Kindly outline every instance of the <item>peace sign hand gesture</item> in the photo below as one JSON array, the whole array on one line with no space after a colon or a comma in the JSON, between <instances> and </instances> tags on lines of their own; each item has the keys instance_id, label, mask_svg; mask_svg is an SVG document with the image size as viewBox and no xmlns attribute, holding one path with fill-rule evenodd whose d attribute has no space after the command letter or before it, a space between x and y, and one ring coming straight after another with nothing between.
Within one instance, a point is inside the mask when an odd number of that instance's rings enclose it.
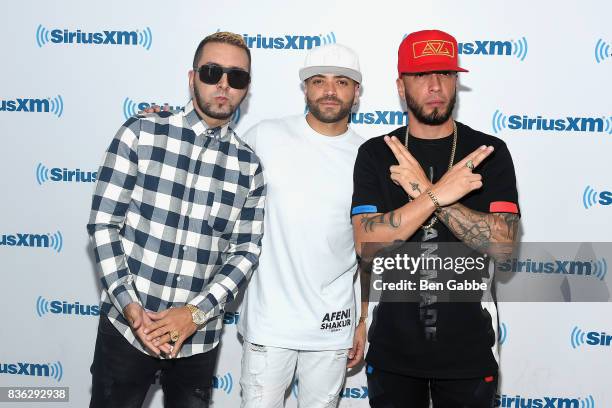
<instances>
[{"instance_id":1,"label":"peace sign hand gesture","mask_svg":"<svg viewBox=\"0 0 612 408\"><path fill-rule=\"evenodd\" d=\"M418 162L409 152L404 145L400 142L398 138L394 136L393 137L385 136L384 139L398 161L398 165L390 166L390 177L394 183L402 187L409 196L414 199L431 187L431 184Z\"/></svg>"},{"instance_id":2,"label":"peace sign hand gesture","mask_svg":"<svg viewBox=\"0 0 612 408\"><path fill-rule=\"evenodd\" d=\"M444 207L453 204L473 190L481 188L483 184L481 175L472 173L473 169L482 163L482 161L492 153L494 149L492 146L485 146L483 145L471 153L445 173L442 177L431 189L438 201L440 206Z\"/></svg>"}]
</instances>

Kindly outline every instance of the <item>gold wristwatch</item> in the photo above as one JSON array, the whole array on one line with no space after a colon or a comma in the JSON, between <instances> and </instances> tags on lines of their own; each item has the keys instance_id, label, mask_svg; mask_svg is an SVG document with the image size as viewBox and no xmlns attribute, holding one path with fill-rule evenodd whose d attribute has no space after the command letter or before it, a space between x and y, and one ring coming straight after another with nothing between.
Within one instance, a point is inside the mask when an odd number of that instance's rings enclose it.
<instances>
[{"instance_id":1,"label":"gold wristwatch","mask_svg":"<svg viewBox=\"0 0 612 408\"><path fill-rule=\"evenodd\" d=\"M187 307L191 313L193 323L199 326L205 323L206 319L206 315L200 309L195 306L190 304L186 304L185 307Z\"/></svg>"}]
</instances>

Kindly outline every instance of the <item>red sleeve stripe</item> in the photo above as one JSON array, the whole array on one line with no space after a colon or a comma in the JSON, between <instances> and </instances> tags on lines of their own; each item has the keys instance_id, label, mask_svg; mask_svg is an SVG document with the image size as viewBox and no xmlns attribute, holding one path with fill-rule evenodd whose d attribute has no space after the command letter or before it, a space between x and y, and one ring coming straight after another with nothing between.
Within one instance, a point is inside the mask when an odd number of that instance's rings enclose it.
<instances>
[{"instance_id":1,"label":"red sleeve stripe","mask_svg":"<svg viewBox=\"0 0 612 408\"><path fill-rule=\"evenodd\" d=\"M505 213L511 213L518 214L518 207L516 203L501 201L497 201L499 202L491 202L489 212L494 213L504 212Z\"/></svg>"}]
</instances>

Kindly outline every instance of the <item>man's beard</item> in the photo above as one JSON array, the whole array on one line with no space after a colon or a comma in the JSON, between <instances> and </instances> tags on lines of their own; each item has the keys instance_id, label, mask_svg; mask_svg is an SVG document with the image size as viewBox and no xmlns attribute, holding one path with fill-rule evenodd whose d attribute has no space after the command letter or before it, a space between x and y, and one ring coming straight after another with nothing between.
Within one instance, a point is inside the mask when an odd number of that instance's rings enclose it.
<instances>
[{"instance_id":1,"label":"man's beard","mask_svg":"<svg viewBox=\"0 0 612 408\"><path fill-rule=\"evenodd\" d=\"M354 100L353 98L349 103L343 104L341 100L335 97L323 97L313 101L306 96L306 102L308 109L317 120L324 123L334 123L338 122L347 117L350 113ZM317 104L325 101L332 101L340 104L340 109L337 113L329 112L325 112L318 108Z\"/></svg>"},{"instance_id":2,"label":"man's beard","mask_svg":"<svg viewBox=\"0 0 612 408\"><path fill-rule=\"evenodd\" d=\"M201 95L196 87L194 85L193 89L195 102L203 113L209 117L216 119L223 120L228 119L232 116L236 109L236 106L228 104L229 110L228 112L222 111L213 111L213 103L207 103ZM238 103L238 107L242 101L242 100Z\"/></svg>"},{"instance_id":3,"label":"man's beard","mask_svg":"<svg viewBox=\"0 0 612 408\"><path fill-rule=\"evenodd\" d=\"M440 125L446 122L451 116L456 103L456 91L447 106L446 110L442 111L438 108L434 108L432 112L428 114L424 114L424 105L419 106L415 100L410 95L406 90L406 105L418 121L424 124L433 126Z\"/></svg>"}]
</instances>

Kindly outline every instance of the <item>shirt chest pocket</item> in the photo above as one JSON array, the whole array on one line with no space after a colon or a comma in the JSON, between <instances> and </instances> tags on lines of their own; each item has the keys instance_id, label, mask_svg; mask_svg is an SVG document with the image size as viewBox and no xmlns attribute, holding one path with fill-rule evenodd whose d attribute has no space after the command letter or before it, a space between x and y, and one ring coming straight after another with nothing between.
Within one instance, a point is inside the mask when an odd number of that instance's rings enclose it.
<instances>
[{"instance_id":1,"label":"shirt chest pocket","mask_svg":"<svg viewBox=\"0 0 612 408\"><path fill-rule=\"evenodd\" d=\"M239 216L246 199L246 194L239 189L235 192L221 188L219 188L214 193L212 202L209 213L206 219L206 223L212 230L212 234L227 234L231 232Z\"/></svg>"}]
</instances>

